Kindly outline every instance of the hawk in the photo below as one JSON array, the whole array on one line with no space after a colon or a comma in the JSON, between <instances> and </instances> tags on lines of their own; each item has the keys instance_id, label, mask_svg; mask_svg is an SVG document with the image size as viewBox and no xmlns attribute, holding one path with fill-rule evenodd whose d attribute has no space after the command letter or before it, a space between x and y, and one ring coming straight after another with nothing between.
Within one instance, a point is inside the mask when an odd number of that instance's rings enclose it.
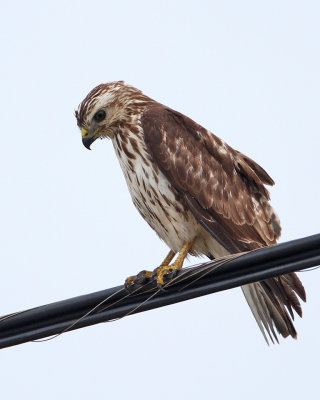
<instances>
[{"instance_id":1,"label":"hawk","mask_svg":"<svg viewBox=\"0 0 320 400\"><path fill-rule=\"evenodd\" d=\"M188 254L199 256L204 255L212 259L240 252L244 252L275 244L281 233L280 221L269 202L269 194L265 186L275 184L267 172L250 158L235 150L222 140L186 116L150 98L134 87L119 81L98 85L84 99L76 112L77 123L81 130L83 144L87 149L97 139L109 138L112 142L126 180L134 204L143 217L170 249L169 254L155 272L158 285L162 286L166 275L182 268L184 260ZM262 333L268 343L267 336L278 341L277 332L284 337L291 336L296 339L297 334L293 324L293 309L301 318L302 312L298 296L305 302L306 298L303 286L295 272L282 276L243 286L242 290ZM132 282L132 277L127 280L128 285ZM171 263L177 253L177 259Z\"/></svg>"}]
</instances>

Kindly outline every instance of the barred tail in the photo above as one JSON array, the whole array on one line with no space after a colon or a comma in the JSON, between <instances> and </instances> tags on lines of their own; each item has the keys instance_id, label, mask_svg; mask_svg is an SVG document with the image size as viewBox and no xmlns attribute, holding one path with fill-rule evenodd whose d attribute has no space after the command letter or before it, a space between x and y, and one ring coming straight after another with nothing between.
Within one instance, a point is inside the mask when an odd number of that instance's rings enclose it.
<instances>
[{"instance_id":1,"label":"barred tail","mask_svg":"<svg viewBox=\"0 0 320 400\"><path fill-rule=\"evenodd\" d=\"M303 285L298 277L294 272L283 276L268 279L263 281L242 286L242 290L261 331L268 345L269 344L267 334L270 338L273 344L275 339L278 343L277 333L281 335L285 338L290 335L294 338L298 336L293 324L294 316L293 309L302 318L302 310L297 294L305 303L306 299L306 294Z\"/></svg>"}]
</instances>

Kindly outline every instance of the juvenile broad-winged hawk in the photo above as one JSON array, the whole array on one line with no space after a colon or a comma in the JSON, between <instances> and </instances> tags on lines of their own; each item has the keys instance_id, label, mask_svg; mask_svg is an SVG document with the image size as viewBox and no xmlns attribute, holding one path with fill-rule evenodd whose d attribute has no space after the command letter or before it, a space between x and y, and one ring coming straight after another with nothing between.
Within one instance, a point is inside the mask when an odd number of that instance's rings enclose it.
<instances>
[{"instance_id":1,"label":"juvenile broad-winged hawk","mask_svg":"<svg viewBox=\"0 0 320 400\"><path fill-rule=\"evenodd\" d=\"M82 131L83 144L88 148L98 138L111 138L134 203L141 215L169 247L170 252L156 272L158 285L163 285L165 274L181 268L187 254L200 255L216 258L234 253L252 250L276 243L281 231L279 220L269 202L269 194L264 185L274 185L273 181L266 171L250 158L235 150L212 133L182 114L151 99L135 88L120 81L99 85L90 92L80 105L76 115L78 124ZM265 330L272 339L277 337L274 327L284 337L296 337L296 331L292 322L294 309L301 317L302 313L297 295L305 301L305 291L297 275L290 274L243 286L244 295L266 340ZM178 253L176 261L170 264L176 253Z\"/></svg>"}]
</instances>

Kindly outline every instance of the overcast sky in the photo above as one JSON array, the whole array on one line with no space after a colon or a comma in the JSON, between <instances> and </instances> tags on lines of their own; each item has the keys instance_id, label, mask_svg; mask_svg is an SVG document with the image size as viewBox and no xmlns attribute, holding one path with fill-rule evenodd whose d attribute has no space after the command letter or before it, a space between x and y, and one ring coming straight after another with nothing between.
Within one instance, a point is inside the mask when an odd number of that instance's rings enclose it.
<instances>
[{"instance_id":1,"label":"overcast sky","mask_svg":"<svg viewBox=\"0 0 320 400\"><path fill-rule=\"evenodd\" d=\"M0 315L119 285L126 277L146 268L155 268L167 253L166 247L135 210L111 144L108 140L95 142L90 153L83 147L73 112L87 93L97 84L120 79L141 89L149 96L189 116L262 165L277 182L271 191L272 202L282 221L284 241L320 232L319 131L320 58L319 54L320 8L318 1L96 1L29 1L3 1L1 5L1 95L0 99L1 129L0 168L1 192ZM282 340L280 345L267 347L239 288L70 333L48 342L26 344L1 351L1 397L5 399L82 399L95 398L186 399L283 398L312 400L318 398L320 300L318 271L300 273L307 291L308 302L303 308L304 318L296 321L299 340Z\"/></svg>"}]
</instances>

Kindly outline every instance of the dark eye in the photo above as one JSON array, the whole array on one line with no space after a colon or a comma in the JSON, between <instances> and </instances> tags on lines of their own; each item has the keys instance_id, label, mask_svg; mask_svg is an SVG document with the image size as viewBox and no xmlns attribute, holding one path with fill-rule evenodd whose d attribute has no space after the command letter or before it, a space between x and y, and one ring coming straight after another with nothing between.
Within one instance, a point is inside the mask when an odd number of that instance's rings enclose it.
<instances>
[{"instance_id":1,"label":"dark eye","mask_svg":"<svg viewBox=\"0 0 320 400\"><path fill-rule=\"evenodd\" d=\"M106 114L104 110L100 110L96 112L93 118L96 122L100 122L104 120L106 116Z\"/></svg>"}]
</instances>

